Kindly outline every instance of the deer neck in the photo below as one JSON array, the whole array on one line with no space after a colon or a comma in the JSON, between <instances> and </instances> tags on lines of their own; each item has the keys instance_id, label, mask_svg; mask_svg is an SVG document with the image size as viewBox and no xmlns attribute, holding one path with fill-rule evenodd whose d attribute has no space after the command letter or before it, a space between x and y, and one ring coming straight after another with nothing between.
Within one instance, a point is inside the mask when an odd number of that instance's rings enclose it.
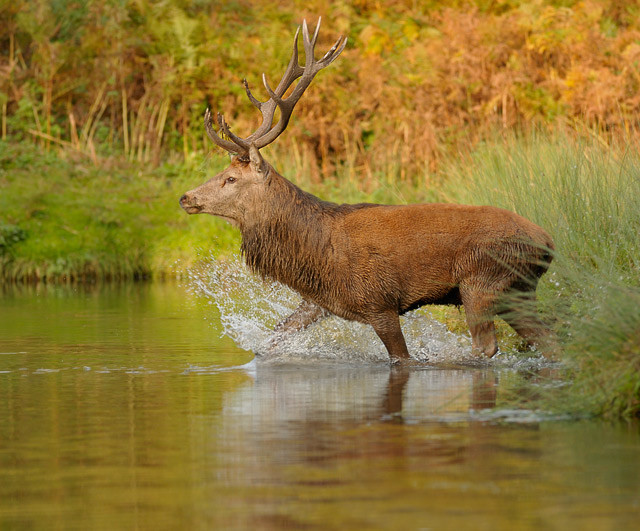
<instances>
[{"instance_id":1,"label":"deer neck","mask_svg":"<svg viewBox=\"0 0 640 531\"><path fill-rule=\"evenodd\" d=\"M331 259L331 250L330 239L334 216L333 211L335 205L322 201L316 197L300 189L284 178L276 174L270 184L267 196L263 198L257 212L250 223L244 223L241 228L242 236L242 253L249 268L263 276L283 283L310 298L326 289L325 271Z\"/></svg>"}]
</instances>

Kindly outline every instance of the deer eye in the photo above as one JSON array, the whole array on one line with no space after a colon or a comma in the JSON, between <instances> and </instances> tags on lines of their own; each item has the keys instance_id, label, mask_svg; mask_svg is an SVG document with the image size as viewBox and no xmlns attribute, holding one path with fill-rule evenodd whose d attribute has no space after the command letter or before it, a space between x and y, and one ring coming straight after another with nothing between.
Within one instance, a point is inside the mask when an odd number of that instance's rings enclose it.
<instances>
[{"instance_id":1,"label":"deer eye","mask_svg":"<svg viewBox=\"0 0 640 531\"><path fill-rule=\"evenodd\" d=\"M236 182L237 179L234 177L230 176L226 178L225 182L230 184Z\"/></svg>"}]
</instances>

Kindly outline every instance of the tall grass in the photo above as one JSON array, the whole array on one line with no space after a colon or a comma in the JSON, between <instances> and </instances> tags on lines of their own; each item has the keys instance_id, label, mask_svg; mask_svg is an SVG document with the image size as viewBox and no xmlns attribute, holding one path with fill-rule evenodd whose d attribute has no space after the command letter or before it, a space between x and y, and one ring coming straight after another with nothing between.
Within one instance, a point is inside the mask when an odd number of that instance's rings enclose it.
<instances>
[{"instance_id":1,"label":"tall grass","mask_svg":"<svg viewBox=\"0 0 640 531\"><path fill-rule=\"evenodd\" d=\"M595 136L592 140L579 140L563 134L552 135L535 135L525 140L512 139L483 147L464 160L451 163L449 170L451 178L442 193L450 199L477 204L492 204L514 210L543 226L553 235L557 247L555 259L549 272L542 280L539 291L543 312L554 322L562 341L564 361L568 364L570 385L544 395L549 406L574 412L615 417L640 416L640 158L636 145L603 146Z\"/></svg>"}]
</instances>

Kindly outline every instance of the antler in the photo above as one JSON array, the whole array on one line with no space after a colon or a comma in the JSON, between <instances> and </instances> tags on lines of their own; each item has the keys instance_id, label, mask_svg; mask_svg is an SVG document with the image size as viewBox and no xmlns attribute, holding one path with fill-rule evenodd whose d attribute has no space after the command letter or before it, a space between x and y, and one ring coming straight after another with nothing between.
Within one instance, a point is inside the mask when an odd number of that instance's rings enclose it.
<instances>
[{"instance_id":1,"label":"antler","mask_svg":"<svg viewBox=\"0 0 640 531\"><path fill-rule=\"evenodd\" d=\"M238 154L247 154L252 143L259 149L273 142L286 128L290 120L293 109L317 73L332 63L341 53L345 47L347 39L341 35L328 52L318 62L314 58L314 51L321 23L321 16L317 24L312 38L310 40L306 19L302 25L303 43L305 54L305 63L304 68L298 64L298 40L300 27L297 28L294 39L292 55L286 70L276 89L272 91L264 73L262 77L263 83L270 99L263 103L254 97L250 90L246 78L242 81L249 99L262 113L262 123L255 132L245 138L239 137L232 133L222 114L217 113L217 120L220 130L229 140L220 137L213 127L211 114L208 108L205 113L204 118L205 128L209 137L213 142L227 151ZM301 78L288 98L283 98L284 94L297 78ZM272 127L276 108L280 108L280 118L276 125Z\"/></svg>"}]
</instances>

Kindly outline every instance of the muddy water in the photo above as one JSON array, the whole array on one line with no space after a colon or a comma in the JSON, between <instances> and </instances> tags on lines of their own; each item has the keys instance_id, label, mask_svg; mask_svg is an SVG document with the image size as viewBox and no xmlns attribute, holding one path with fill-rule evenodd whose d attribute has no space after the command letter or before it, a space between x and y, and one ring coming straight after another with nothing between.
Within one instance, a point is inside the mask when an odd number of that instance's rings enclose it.
<instances>
[{"instance_id":1,"label":"muddy water","mask_svg":"<svg viewBox=\"0 0 640 531\"><path fill-rule=\"evenodd\" d=\"M534 529L636 529L640 518L640 437L638 427L590 421L549 420L538 414L505 410L503 392L524 368L535 376L538 361L510 359L474 367L458 363L466 355L467 339L451 336L422 315L404 321L414 351L429 363L407 371L389 371L368 331L329 321L269 358L258 359L235 344L258 350L272 321L296 302L275 288L249 284L237 271L221 283L219 270L180 285L159 283L78 288L50 287L5 288L0 297L0 528L5 529Z\"/></svg>"}]
</instances>

